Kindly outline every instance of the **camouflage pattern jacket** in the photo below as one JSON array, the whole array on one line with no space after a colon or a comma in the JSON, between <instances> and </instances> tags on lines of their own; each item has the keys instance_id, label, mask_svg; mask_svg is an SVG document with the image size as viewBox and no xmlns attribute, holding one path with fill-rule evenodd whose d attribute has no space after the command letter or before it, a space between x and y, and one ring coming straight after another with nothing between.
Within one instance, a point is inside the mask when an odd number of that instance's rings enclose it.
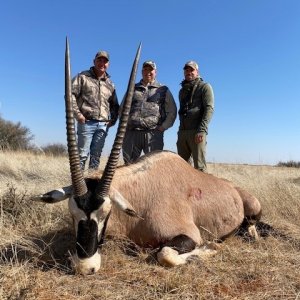
<instances>
[{"instance_id":1,"label":"camouflage pattern jacket","mask_svg":"<svg viewBox=\"0 0 300 300\"><path fill-rule=\"evenodd\" d=\"M177 110L176 104L172 95L169 89L165 86L161 84L156 80L146 86L144 86L141 79L141 81L135 85L134 95L133 96L131 109L128 122L128 130L153 130L158 126L162 126L165 130L172 126L176 118Z\"/></svg>"},{"instance_id":2,"label":"camouflage pattern jacket","mask_svg":"<svg viewBox=\"0 0 300 300\"><path fill-rule=\"evenodd\" d=\"M179 117L180 121L179 130L197 130L198 133L203 132L208 133L208 125L212 117L214 109L214 97L213 90L210 84L203 81L202 78L197 78L190 82L184 81L181 83L182 87L179 93L179 103L180 101Z\"/></svg>"},{"instance_id":3,"label":"camouflage pattern jacket","mask_svg":"<svg viewBox=\"0 0 300 300\"><path fill-rule=\"evenodd\" d=\"M118 112L119 106L114 85L107 73L105 78L98 78L95 73L93 67L91 67L90 70L84 71L75 76L72 81L72 97L74 113L75 118L77 119L80 112L86 119L91 120L107 121L112 120L112 126L117 120L118 116Z\"/></svg>"}]
</instances>

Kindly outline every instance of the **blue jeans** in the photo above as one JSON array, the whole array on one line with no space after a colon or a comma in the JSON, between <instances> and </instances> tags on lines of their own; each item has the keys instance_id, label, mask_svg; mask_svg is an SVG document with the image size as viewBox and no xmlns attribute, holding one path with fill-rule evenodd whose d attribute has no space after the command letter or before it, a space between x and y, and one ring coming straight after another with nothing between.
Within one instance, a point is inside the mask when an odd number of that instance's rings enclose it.
<instances>
[{"instance_id":1,"label":"blue jeans","mask_svg":"<svg viewBox=\"0 0 300 300\"><path fill-rule=\"evenodd\" d=\"M106 137L108 132L108 128L104 122L100 122L96 120L86 120L85 124L77 123L78 146L80 161L80 165L82 170L84 170L85 164L88 157L90 155L89 165L89 169L97 169L99 165L100 161L100 157L103 149Z\"/></svg>"}]
</instances>

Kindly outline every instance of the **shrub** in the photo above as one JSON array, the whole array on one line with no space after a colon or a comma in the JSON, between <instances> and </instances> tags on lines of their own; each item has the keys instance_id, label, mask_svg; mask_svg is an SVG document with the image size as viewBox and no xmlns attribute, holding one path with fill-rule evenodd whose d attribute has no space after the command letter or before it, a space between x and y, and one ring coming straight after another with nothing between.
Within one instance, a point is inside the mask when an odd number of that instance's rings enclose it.
<instances>
[{"instance_id":1,"label":"shrub","mask_svg":"<svg viewBox=\"0 0 300 300\"><path fill-rule=\"evenodd\" d=\"M281 161L275 166L282 167L291 167L300 168L300 162L298 162L291 160L292 161L282 162Z\"/></svg>"},{"instance_id":2,"label":"shrub","mask_svg":"<svg viewBox=\"0 0 300 300\"><path fill-rule=\"evenodd\" d=\"M8 121L4 120L0 115L0 149L3 150L25 150L32 149L32 145L30 144L32 140L34 137L31 133L29 129L26 127L22 126L20 122L14 123L10 121Z\"/></svg>"},{"instance_id":3,"label":"shrub","mask_svg":"<svg viewBox=\"0 0 300 300\"><path fill-rule=\"evenodd\" d=\"M56 156L62 156L67 154L67 149L65 145L63 144L57 143L53 143L42 147L42 151L43 150L45 154Z\"/></svg>"}]
</instances>

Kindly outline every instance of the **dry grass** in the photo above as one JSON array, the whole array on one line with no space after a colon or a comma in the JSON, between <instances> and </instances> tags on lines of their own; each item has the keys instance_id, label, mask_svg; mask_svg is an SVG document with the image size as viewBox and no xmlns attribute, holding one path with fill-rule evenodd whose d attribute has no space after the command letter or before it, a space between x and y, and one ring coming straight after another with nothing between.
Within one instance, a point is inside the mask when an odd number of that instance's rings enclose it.
<instances>
[{"instance_id":1,"label":"dry grass","mask_svg":"<svg viewBox=\"0 0 300 300\"><path fill-rule=\"evenodd\" d=\"M300 299L300 275L299 271L300 261L300 170L295 168L261 166L209 164L209 172L221 177L229 179L257 196L261 201L264 212L262 221L271 225L277 230L273 233L263 231L264 237L257 243L250 242L239 237L231 237L222 244L221 249L216 256L206 261L196 260L187 265L172 269L163 268L157 265L150 252L139 252L128 254L128 241L115 237L109 237L103 248L102 270L96 275L85 277L73 275L68 262L68 252L73 251L74 239L66 203L47 205L31 201L31 196L69 183L69 170L67 158L58 157L36 156L26 153L17 153L7 152L0 155L0 299L225 299Z\"/></svg>"}]
</instances>

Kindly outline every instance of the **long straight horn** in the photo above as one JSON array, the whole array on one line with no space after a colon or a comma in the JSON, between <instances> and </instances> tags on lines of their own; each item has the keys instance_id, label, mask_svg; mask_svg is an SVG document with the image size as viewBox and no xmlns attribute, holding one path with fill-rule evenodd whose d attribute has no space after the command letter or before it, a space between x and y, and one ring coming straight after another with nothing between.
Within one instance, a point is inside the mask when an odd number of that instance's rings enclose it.
<instances>
[{"instance_id":1,"label":"long straight horn","mask_svg":"<svg viewBox=\"0 0 300 300\"><path fill-rule=\"evenodd\" d=\"M68 38L66 38L65 61L65 102L66 118L67 140L69 159L72 183L74 192L74 196L81 196L87 193L87 187L80 167L80 163L78 150L75 131L75 123L74 118L72 101L71 84L71 73L70 62L69 45Z\"/></svg>"},{"instance_id":2,"label":"long straight horn","mask_svg":"<svg viewBox=\"0 0 300 300\"><path fill-rule=\"evenodd\" d=\"M97 188L96 193L98 198L104 197L107 195L117 166L124 137L126 130L132 99L134 91L135 81L139 59L140 59L141 44L140 42L135 58L132 68L129 81L125 99L124 101L122 114L120 118L118 129L116 135L112 149L101 179L100 183Z\"/></svg>"}]
</instances>

